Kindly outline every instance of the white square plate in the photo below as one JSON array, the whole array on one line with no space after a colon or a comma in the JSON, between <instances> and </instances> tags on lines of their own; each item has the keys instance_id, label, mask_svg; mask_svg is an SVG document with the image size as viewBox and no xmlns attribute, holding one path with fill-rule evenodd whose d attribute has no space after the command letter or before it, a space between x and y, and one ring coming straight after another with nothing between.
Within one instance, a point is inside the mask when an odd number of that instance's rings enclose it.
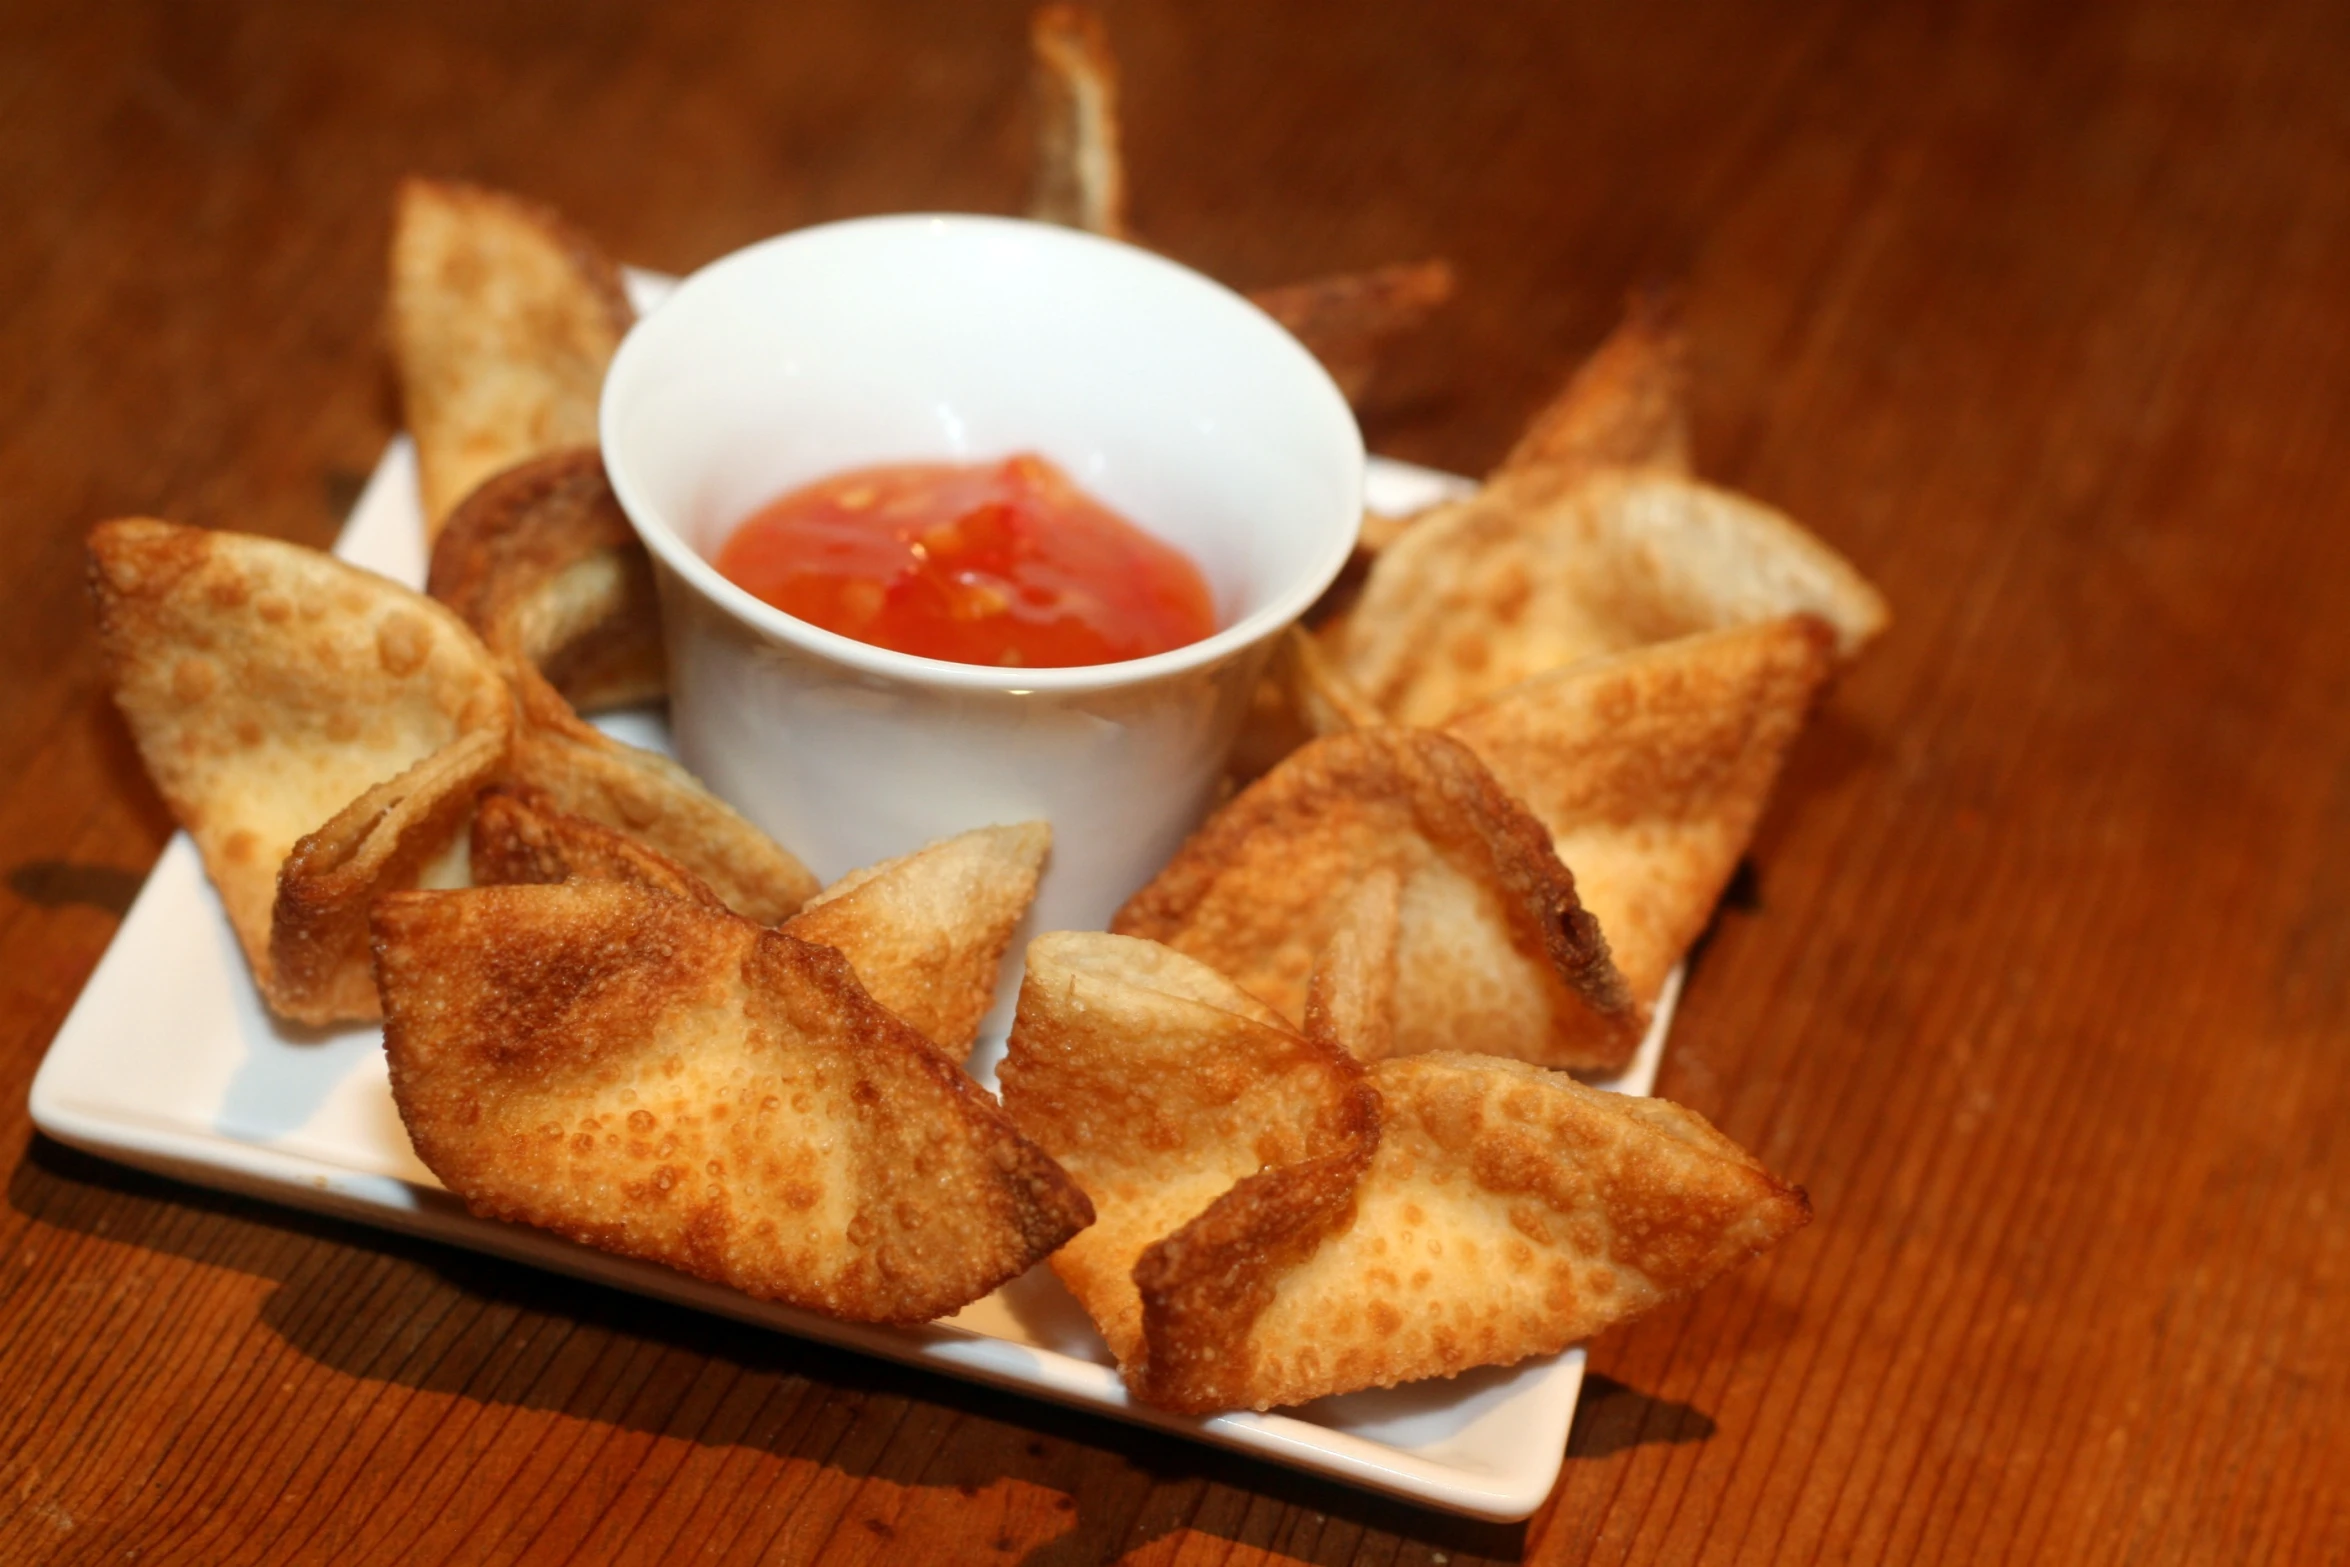
<instances>
[{"instance_id":1,"label":"white square plate","mask_svg":"<svg viewBox=\"0 0 2350 1567\"><path fill-rule=\"evenodd\" d=\"M1544 1501L1556 1478L1583 1374L1583 1350L1395 1389L1340 1396L1281 1413L1181 1418L1130 1401L1093 1326L1043 1265L951 1319L912 1330L851 1325L764 1303L656 1266L605 1255L536 1230L472 1217L416 1159L392 1103L378 1028L302 1029L272 1017L262 1005L191 840L174 836L47 1054L30 1093L34 1124L58 1141L168 1176L447 1242L1223 1446L1452 1511L1500 1521L1526 1517ZM400 438L380 461L337 546L342 557L408 584L421 584L425 568L412 446ZM1459 479L1373 459L1369 502L1382 511L1407 512L1458 489ZM1649 1092L1679 985L1676 973L1632 1068L1606 1088ZM633 743L667 747L658 717L626 714L609 726ZM975 1075L991 1089L1000 1038L974 1052Z\"/></svg>"}]
</instances>

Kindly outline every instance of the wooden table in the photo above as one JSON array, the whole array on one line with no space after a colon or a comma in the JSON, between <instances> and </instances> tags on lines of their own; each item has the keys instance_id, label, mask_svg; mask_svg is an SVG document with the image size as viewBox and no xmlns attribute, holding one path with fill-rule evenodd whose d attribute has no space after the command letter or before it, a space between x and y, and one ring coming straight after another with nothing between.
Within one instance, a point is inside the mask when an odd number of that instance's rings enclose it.
<instances>
[{"instance_id":1,"label":"wooden table","mask_svg":"<svg viewBox=\"0 0 2350 1567\"><path fill-rule=\"evenodd\" d=\"M681 270L771 231L887 208L1018 209L1025 173L1024 8L1016 3L197 6L20 0L0 20L0 1142L0 1560L1013 1562L2320 1561L2350 1547L2350 384L2350 32L2339 4L1785 4L1114 4L1138 221L1160 248L1242 286L1439 253L1459 267L1461 300L1398 359L1365 418L1375 450L1477 472L1644 280L1678 282L1696 345L1699 468L1800 516L1882 584L1899 618L1809 731L1689 985L1660 1085L1810 1189L1820 1217L1778 1255L1600 1342L1557 1494L1526 1526L1477 1526L1167 1440L453 1252L128 1173L31 1134L25 1086L170 828L101 689L80 575L84 528L132 512L325 543L395 426L377 327L389 188L404 170L458 173L551 200L631 262Z\"/></svg>"}]
</instances>

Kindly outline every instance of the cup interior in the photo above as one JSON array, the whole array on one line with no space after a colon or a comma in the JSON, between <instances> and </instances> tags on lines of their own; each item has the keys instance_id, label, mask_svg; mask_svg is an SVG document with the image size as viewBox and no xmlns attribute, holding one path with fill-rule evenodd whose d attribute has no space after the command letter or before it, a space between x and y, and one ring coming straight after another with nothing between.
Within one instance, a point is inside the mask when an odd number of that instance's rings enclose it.
<instances>
[{"instance_id":1,"label":"cup interior","mask_svg":"<svg viewBox=\"0 0 2350 1567\"><path fill-rule=\"evenodd\" d=\"M605 460L620 501L657 556L715 603L774 634L852 664L968 684L1099 682L1098 672L954 666L865 646L792 619L724 580L709 562L739 522L783 492L846 469L903 461L976 461L1041 451L1095 496L1194 558L1216 598L1219 634L1193 647L1106 669L1140 676L1206 660L1255 640L1301 613L1343 565L1359 526L1364 449L1347 403L1312 356L1246 300L1200 275L1131 246L1044 225L986 217L917 215L852 221L797 232L740 251L691 276L629 334L607 376L600 417Z\"/></svg>"}]
</instances>

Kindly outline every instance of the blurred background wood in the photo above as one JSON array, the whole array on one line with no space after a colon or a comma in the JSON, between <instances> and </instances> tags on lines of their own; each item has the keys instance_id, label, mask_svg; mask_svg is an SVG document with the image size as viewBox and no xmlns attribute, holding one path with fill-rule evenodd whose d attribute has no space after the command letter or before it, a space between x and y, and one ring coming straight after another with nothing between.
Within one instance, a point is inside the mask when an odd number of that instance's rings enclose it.
<instances>
[{"instance_id":1,"label":"blurred background wood","mask_svg":"<svg viewBox=\"0 0 2350 1567\"><path fill-rule=\"evenodd\" d=\"M0 1150L0 1560L1321 1562L2322 1561L2350 1546L2350 721L2350 8L2314 0L2225 9L2157 0L1526 4L1113 3L1137 224L1154 244L1239 286L1440 254L1459 268L1460 300L1401 355L1366 417L1375 450L1475 473L1643 282L1678 283L1696 344L1699 470L1794 512L1877 578L1900 618L1804 738L1741 887L1702 950L1660 1082L1813 1192L1814 1228L1702 1298L1602 1339L1558 1493L1527 1526L1475 1526L1169 1441L448 1251L136 1176L34 1137L23 1107L33 1069L169 829L101 692L80 578L84 528L139 512L325 544L395 426L377 328L390 187L409 169L471 177L552 201L630 262L682 270L771 231L889 208L1017 210L1025 194L1024 6L1018 3L91 5L17 0L0 10Z\"/></svg>"}]
</instances>

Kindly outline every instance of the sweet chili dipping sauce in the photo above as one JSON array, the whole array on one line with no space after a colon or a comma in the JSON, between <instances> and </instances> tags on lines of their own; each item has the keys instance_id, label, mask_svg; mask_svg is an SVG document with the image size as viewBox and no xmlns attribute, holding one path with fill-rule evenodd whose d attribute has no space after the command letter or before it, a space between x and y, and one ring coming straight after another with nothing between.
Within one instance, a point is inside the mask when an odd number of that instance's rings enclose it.
<instances>
[{"instance_id":1,"label":"sweet chili dipping sauce","mask_svg":"<svg viewBox=\"0 0 2350 1567\"><path fill-rule=\"evenodd\" d=\"M1193 562L1083 492L1059 467L1026 452L994 463L886 465L841 473L783 495L743 522L718 553L718 570L760 599L802 620L869 644L935 659L994 666L1057 667L1108 663L1144 657L1202 640L1216 630L1209 590Z\"/></svg>"}]
</instances>

